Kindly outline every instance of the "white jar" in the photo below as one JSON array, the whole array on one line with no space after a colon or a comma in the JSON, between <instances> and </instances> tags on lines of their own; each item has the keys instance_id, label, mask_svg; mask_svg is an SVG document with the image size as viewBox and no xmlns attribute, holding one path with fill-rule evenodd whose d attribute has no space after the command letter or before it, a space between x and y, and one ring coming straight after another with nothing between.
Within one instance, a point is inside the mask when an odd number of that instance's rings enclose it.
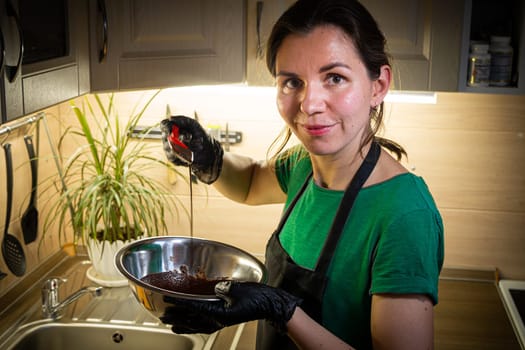
<instances>
[{"instance_id":1,"label":"white jar","mask_svg":"<svg viewBox=\"0 0 525 350\"><path fill-rule=\"evenodd\" d=\"M511 84L512 75L513 49L510 44L510 37L496 36L491 36L490 43L491 64L490 75L490 85L495 86L507 86Z\"/></svg>"},{"instance_id":2,"label":"white jar","mask_svg":"<svg viewBox=\"0 0 525 350\"><path fill-rule=\"evenodd\" d=\"M476 87L481 86L489 86L490 79L491 63L491 55L488 51L490 46L486 43L472 42L470 48L468 71L468 78L467 82L468 86L472 86Z\"/></svg>"}]
</instances>

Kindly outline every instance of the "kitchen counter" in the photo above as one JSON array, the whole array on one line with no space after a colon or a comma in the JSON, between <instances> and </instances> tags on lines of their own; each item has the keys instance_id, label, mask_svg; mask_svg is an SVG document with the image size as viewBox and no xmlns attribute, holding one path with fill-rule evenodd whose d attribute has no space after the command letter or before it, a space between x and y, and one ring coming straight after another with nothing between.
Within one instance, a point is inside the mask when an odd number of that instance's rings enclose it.
<instances>
[{"instance_id":1,"label":"kitchen counter","mask_svg":"<svg viewBox=\"0 0 525 350\"><path fill-rule=\"evenodd\" d=\"M476 271L460 269L444 269L441 275L439 286L439 302L435 309L435 350L465 350L469 349L520 350L520 346L504 307L497 288L498 277L496 271Z\"/></svg>"},{"instance_id":2,"label":"kitchen counter","mask_svg":"<svg viewBox=\"0 0 525 350\"><path fill-rule=\"evenodd\" d=\"M494 271L476 271L461 269L443 269L439 284L439 302L435 309L434 327L435 341L435 350L520 350L520 347L499 295L496 284L497 277ZM251 322L246 324L236 350L255 350L256 322Z\"/></svg>"},{"instance_id":3,"label":"kitchen counter","mask_svg":"<svg viewBox=\"0 0 525 350\"><path fill-rule=\"evenodd\" d=\"M435 308L435 350L468 350L472 349L493 350L521 350L496 287L497 275L494 271L476 271L460 269L444 269L440 277L439 292L439 303ZM68 281L63 287L63 298L85 285L94 285L85 277L85 272L90 265L86 258L81 256L70 257L61 252L52 258L24 279L0 299L0 337L13 331L21 325L41 319L40 312L40 287L44 279L49 276L66 276ZM145 325L153 327L166 327L139 306L128 287L107 289L102 300L96 300L89 296L84 296L67 308L64 317L74 321L105 322ZM226 328L213 335L212 344L206 340L210 350L218 349L254 350L255 346L256 322L250 322L242 325ZM71 262L76 263L71 270Z\"/></svg>"}]
</instances>

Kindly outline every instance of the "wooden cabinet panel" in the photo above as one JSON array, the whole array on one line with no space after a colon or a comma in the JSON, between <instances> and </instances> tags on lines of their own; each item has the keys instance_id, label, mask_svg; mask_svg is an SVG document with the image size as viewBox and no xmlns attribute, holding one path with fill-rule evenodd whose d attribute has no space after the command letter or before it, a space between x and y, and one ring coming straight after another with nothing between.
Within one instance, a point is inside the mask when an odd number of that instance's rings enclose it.
<instances>
[{"instance_id":1,"label":"wooden cabinet panel","mask_svg":"<svg viewBox=\"0 0 525 350\"><path fill-rule=\"evenodd\" d=\"M102 45L100 31L102 15L97 3L92 3L91 8L92 13L91 30L93 34L91 41L91 86L93 91L153 88L184 85L241 82L244 77L244 3L240 0L216 1L209 0L191 1L177 1L157 0L148 2L132 0L120 0L104 2L108 26L107 55L103 60L99 60L99 52Z\"/></svg>"}]
</instances>

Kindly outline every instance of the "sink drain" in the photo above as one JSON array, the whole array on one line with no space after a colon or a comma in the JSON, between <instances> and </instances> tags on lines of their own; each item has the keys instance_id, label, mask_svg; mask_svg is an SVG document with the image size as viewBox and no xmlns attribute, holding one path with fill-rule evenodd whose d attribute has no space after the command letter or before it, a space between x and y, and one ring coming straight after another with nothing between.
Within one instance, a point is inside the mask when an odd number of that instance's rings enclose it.
<instances>
[{"instance_id":1,"label":"sink drain","mask_svg":"<svg viewBox=\"0 0 525 350\"><path fill-rule=\"evenodd\" d=\"M123 334L118 331L117 331L113 333L112 338L113 342L116 343L121 343L124 339L124 338Z\"/></svg>"}]
</instances>

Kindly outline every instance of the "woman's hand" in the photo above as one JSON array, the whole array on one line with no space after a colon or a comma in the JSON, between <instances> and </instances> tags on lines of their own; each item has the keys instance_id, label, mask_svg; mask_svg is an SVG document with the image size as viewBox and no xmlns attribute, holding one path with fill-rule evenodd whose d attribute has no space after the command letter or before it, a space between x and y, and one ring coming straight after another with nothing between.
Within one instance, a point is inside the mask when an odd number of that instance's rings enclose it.
<instances>
[{"instance_id":1,"label":"woman's hand","mask_svg":"<svg viewBox=\"0 0 525 350\"><path fill-rule=\"evenodd\" d=\"M172 331L176 333L212 333L225 327L254 320L265 319L272 323L279 331L286 332L286 324L290 319L301 300L294 296L280 289L271 287L261 283L249 282L223 281L217 284L215 288L216 295L222 300L218 301L204 301L166 297L164 300L174 305L167 308L164 314L160 319L164 323L172 325Z\"/></svg>"},{"instance_id":2,"label":"woman's hand","mask_svg":"<svg viewBox=\"0 0 525 350\"><path fill-rule=\"evenodd\" d=\"M162 121L160 125L162 137L163 148L169 161L177 165L190 166L193 173L196 175L199 180L207 184L210 184L217 180L220 174L222 166L224 152L219 142L209 135L196 120L185 116L173 116ZM190 165L186 161L182 161L175 150L170 143L169 138L174 130L177 137L176 142L185 146L193 153L193 159Z\"/></svg>"}]
</instances>

